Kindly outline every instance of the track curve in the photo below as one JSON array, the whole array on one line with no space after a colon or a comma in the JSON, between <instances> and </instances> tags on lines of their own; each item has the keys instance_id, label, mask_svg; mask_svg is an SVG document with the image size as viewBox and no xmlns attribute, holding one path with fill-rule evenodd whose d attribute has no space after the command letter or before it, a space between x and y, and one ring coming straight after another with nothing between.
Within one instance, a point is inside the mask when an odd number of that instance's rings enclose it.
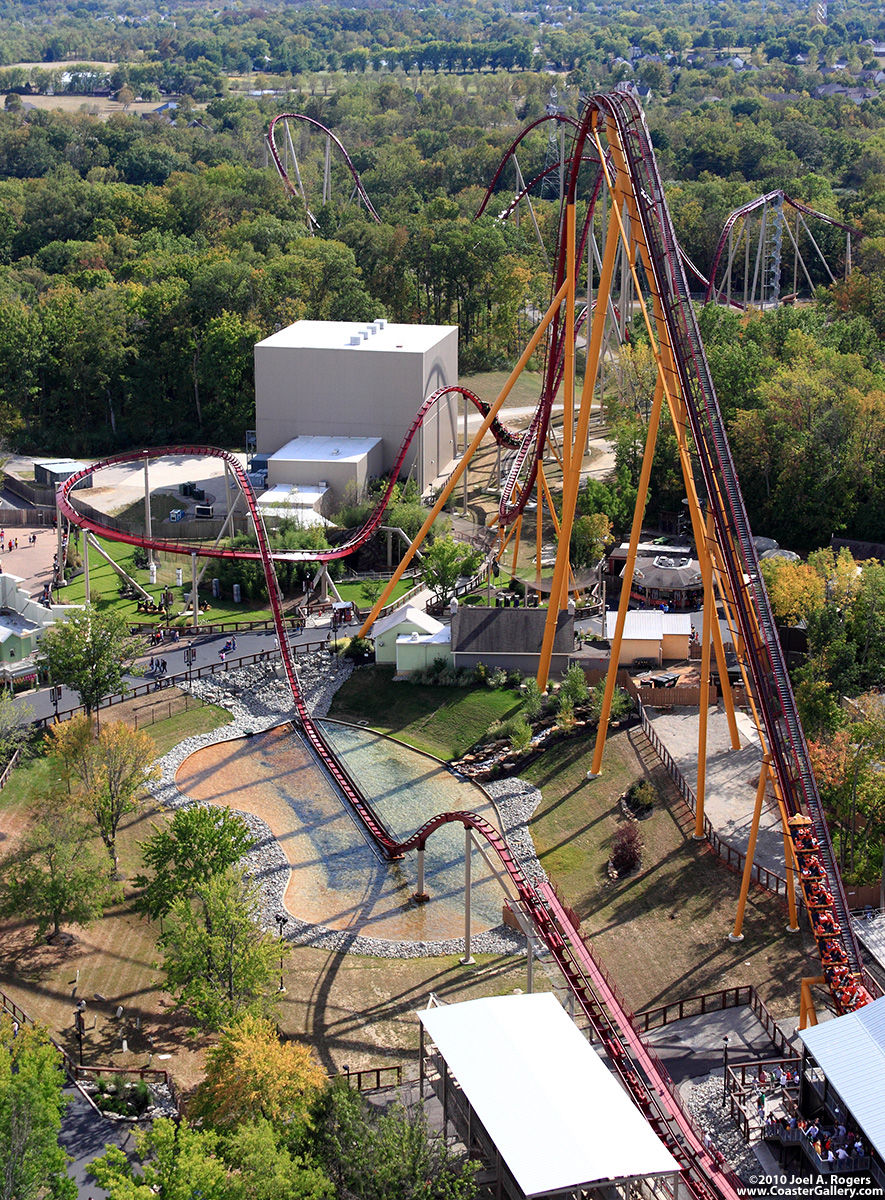
<instances>
[{"instance_id":1,"label":"track curve","mask_svg":"<svg viewBox=\"0 0 885 1200\"><path fill-rule=\"evenodd\" d=\"M318 121L303 114L291 113L283 113L273 118L268 128L267 143L281 179L290 195L297 196L299 192L291 182L276 147L274 135L277 123L294 120L307 124L325 134L335 146L344 161L353 180L357 191L369 214L375 222L381 223L381 218L375 209L367 193L360 177L346 149L332 131ZM317 223L308 209L308 214L312 222Z\"/></svg>"}]
</instances>

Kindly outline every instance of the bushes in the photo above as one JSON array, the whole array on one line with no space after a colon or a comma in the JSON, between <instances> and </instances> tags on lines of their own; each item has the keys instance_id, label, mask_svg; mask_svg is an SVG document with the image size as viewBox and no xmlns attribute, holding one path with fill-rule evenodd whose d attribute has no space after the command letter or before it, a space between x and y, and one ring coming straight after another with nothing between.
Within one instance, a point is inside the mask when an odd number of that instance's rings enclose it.
<instances>
[{"instance_id":1,"label":"bushes","mask_svg":"<svg viewBox=\"0 0 885 1200\"><path fill-rule=\"evenodd\" d=\"M632 821L620 827L614 837L612 852L609 862L611 867L618 876L626 875L640 866L643 845L641 833L637 825Z\"/></svg>"},{"instance_id":2,"label":"bushes","mask_svg":"<svg viewBox=\"0 0 885 1200\"><path fill-rule=\"evenodd\" d=\"M422 669L412 671L408 677L408 682L415 685L468 687L473 681L473 674L469 669L456 668L442 655L436 657L430 665Z\"/></svg>"}]
</instances>

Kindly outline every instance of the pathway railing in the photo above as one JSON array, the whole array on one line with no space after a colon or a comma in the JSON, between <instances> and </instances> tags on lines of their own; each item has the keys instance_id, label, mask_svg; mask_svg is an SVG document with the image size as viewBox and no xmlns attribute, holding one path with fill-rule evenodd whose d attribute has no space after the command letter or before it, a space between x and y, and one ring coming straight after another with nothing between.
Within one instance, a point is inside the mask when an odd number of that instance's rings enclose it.
<instances>
[{"instance_id":1,"label":"pathway railing","mask_svg":"<svg viewBox=\"0 0 885 1200\"><path fill-rule=\"evenodd\" d=\"M790 1042L752 985L739 985L673 1001L633 1015L636 1025L644 1032L687 1018L749 1005L780 1054L787 1054L791 1052Z\"/></svg>"},{"instance_id":2,"label":"pathway railing","mask_svg":"<svg viewBox=\"0 0 885 1200\"><path fill-rule=\"evenodd\" d=\"M637 699L643 732L655 751L694 816L697 806L697 798L685 777L654 729L643 704ZM704 820L704 832L711 849L724 864L738 873L743 872L746 855L720 837L705 813ZM787 881L775 872L755 861L752 870L752 879L766 890L778 895L787 896Z\"/></svg>"}]
</instances>

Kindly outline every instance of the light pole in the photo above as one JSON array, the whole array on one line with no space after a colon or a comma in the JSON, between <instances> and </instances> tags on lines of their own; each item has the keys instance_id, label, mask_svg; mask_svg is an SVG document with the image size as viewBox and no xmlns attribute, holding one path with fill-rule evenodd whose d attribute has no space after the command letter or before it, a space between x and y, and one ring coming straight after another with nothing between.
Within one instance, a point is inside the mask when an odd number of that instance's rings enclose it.
<instances>
[{"instance_id":1,"label":"light pole","mask_svg":"<svg viewBox=\"0 0 885 1200\"><path fill-rule=\"evenodd\" d=\"M75 1028L78 1039L78 1050L79 1066L83 1067L83 1036L85 1029L85 1021L82 1008L78 1006L74 1011Z\"/></svg>"},{"instance_id":2,"label":"light pole","mask_svg":"<svg viewBox=\"0 0 885 1200\"><path fill-rule=\"evenodd\" d=\"M727 1097L727 1084L728 1062L728 1051L729 1039L728 1035L724 1035L723 1040L723 1090L722 1107L726 1107Z\"/></svg>"},{"instance_id":3,"label":"light pole","mask_svg":"<svg viewBox=\"0 0 885 1200\"><path fill-rule=\"evenodd\" d=\"M275 919L277 924L280 941L280 976L279 993L285 992L283 973L284 960L283 949L283 931L288 922L288 917L282 914L276 914Z\"/></svg>"}]
</instances>

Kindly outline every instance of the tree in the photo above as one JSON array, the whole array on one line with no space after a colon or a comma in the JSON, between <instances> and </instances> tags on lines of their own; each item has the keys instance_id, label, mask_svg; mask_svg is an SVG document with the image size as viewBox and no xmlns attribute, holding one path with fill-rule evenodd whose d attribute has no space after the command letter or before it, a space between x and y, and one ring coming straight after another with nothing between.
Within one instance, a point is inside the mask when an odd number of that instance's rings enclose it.
<instances>
[{"instance_id":1,"label":"tree","mask_svg":"<svg viewBox=\"0 0 885 1200\"><path fill-rule=\"evenodd\" d=\"M433 544L425 551L420 566L421 576L425 585L433 594L438 603L444 605L454 593L458 581L462 576L469 575L478 568L480 557L478 552L448 536L434 539Z\"/></svg>"},{"instance_id":2,"label":"tree","mask_svg":"<svg viewBox=\"0 0 885 1200\"><path fill-rule=\"evenodd\" d=\"M156 1120L149 1131L136 1131L135 1138L139 1162L132 1164L120 1147L109 1145L105 1154L90 1163L90 1171L102 1187L108 1189L113 1200L154 1200L158 1195L167 1200L257 1200L333 1200L334 1188L321 1169L305 1161L278 1140L270 1123L259 1119L247 1122L225 1137L182 1121L177 1128L173 1121L163 1118Z\"/></svg>"},{"instance_id":3,"label":"tree","mask_svg":"<svg viewBox=\"0 0 885 1200\"><path fill-rule=\"evenodd\" d=\"M61 1120L67 1101L63 1093L64 1078L60 1056L42 1028L24 1024L14 1033L12 1017L4 1013L0 1015L0 1200L36 1200L47 1196L57 1200L77 1200L77 1184L67 1174L68 1157L58 1143Z\"/></svg>"},{"instance_id":4,"label":"tree","mask_svg":"<svg viewBox=\"0 0 885 1200\"><path fill-rule=\"evenodd\" d=\"M332 1086L325 1093L317 1121L317 1153L329 1174L339 1185L339 1194L360 1196L360 1200L469 1200L477 1194L475 1175L477 1164L457 1158L450 1152L444 1139L432 1134L422 1105L408 1111L399 1105L384 1113L373 1110L359 1093L344 1086Z\"/></svg>"},{"instance_id":5,"label":"tree","mask_svg":"<svg viewBox=\"0 0 885 1200\"><path fill-rule=\"evenodd\" d=\"M223 1030L218 1044L208 1051L205 1076L198 1088L189 1107L191 1118L202 1120L207 1127L229 1129L259 1117L277 1128L295 1132L306 1124L312 1107L326 1083L325 1076L312 1057L309 1048L291 1041L281 1041L271 1020L246 1012L241 1018Z\"/></svg>"},{"instance_id":6,"label":"tree","mask_svg":"<svg viewBox=\"0 0 885 1200\"><path fill-rule=\"evenodd\" d=\"M4 692L0 700L0 763L8 764L17 749L21 747L30 735L29 721L33 712L30 706L17 703L9 693Z\"/></svg>"},{"instance_id":7,"label":"tree","mask_svg":"<svg viewBox=\"0 0 885 1200\"><path fill-rule=\"evenodd\" d=\"M40 662L53 684L65 684L77 692L88 716L95 712L105 697L127 691L124 675L131 657L131 644L124 616L111 611L101 612L88 603L82 611L72 612L66 619L51 626L44 632L40 645Z\"/></svg>"},{"instance_id":8,"label":"tree","mask_svg":"<svg viewBox=\"0 0 885 1200\"><path fill-rule=\"evenodd\" d=\"M118 899L118 889L109 881L106 863L91 843L92 833L85 824L76 820L61 803L50 803L24 834L20 845L0 861L0 913L5 916L21 916L33 918L37 923L37 936L42 937L50 925L57 934L63 923L89 924L102 916L104 908Z\"/></svg>"},{"instance_id":9,"label":"tree","mask_svg":"<svg viewBox=\"0 0 885 1200\"><path fill-rule=\"evenodd\" d=\"M119 722L107 723L96 732L89 716L81 716L52 727L52 758L60 779L64 781L76 800L92 817L113 864L113 872L117 871L116 835L122 816L135 810L137 793L157 771L151 764L156 755L156 746L150 737Z\"/></svg>"},{"instance_id":10,"label":"tree","mask_svg":"<svg viewBox=\"0 0 885 1200\"><path fill-rule=\"evenodd\" d=\"M138 874L132 882L142 893L136 900L136 907L153 919L164 916L178 899L193 897L196 887L232 866L247 853L254 843L254 839L244 819L222 808L196 806L177 810L169 826L153 826L154 832L139 844L144 864L154 872L153 877Z\"/></svg>"},{"instance_id":11,"label":"tree","mask_svg":"<svg viewBox=\"0 0 885 1200\"><path fill-rule=\"evenodd\" d=\"M184 1120L178 1127L172 1120L162 1118L154 1121L149 1131L137 1131L135 1136L140 1168L137 1172L119 1146L109 1145L105 1154L90 1163L90 1171L101 1187L107 1189L114 1200L154 1200L158 1195L171 1200L189 1200L198 1195L205 1200L230 1200L227 1168L218 1156L219 1140L214 1133L195 1129Z\"/></svg>"},{"instance_id":12,"label":"tree","mask_svg":"<svg viewBox=\"0 0 885 1200\"><path fill-rule=\"evenodd\" d=\"M258 887L241 868L230 867L226 871L194 886L194 900L179 899L171 907L160 943L164 953L162 967L168 988L175 993L178 1002L190 1010L198 1022L210 1028L219 1028L243 1012L267 1009L273 1003L268 993L275 975L276 962L284 947L259 926Z\"/></svg>"},{"instance_id":13,"label":"tree","mask_svg":"<svg viewBox=\"0 0 885 1200\"><path fill-rule=\"evenodd\" d=\"M252 1200L259 1196L264 1200L331 1200L335 1195L334 1186L320 1167L305 1162L303 1158L292 1153L286 1145L281 1143L270 1121L253 1119L239 1126L226 1140L224 1149L225 1157L236 1173L232 1179L231 1200Z\"/></svg>"},{"instance_id":14,"label":"tree","mask_svg":"<svg viewBox=\"0 0 885 1200\"><path fill-rule=\"evenodd\" d=\"M599 561L605 549L613 540L611 532L612 524L608 517L601 513L592 514L575 518L571 533L569 550L571 564L575 569L594 567Z\"/></svg>"}]
</instances>

